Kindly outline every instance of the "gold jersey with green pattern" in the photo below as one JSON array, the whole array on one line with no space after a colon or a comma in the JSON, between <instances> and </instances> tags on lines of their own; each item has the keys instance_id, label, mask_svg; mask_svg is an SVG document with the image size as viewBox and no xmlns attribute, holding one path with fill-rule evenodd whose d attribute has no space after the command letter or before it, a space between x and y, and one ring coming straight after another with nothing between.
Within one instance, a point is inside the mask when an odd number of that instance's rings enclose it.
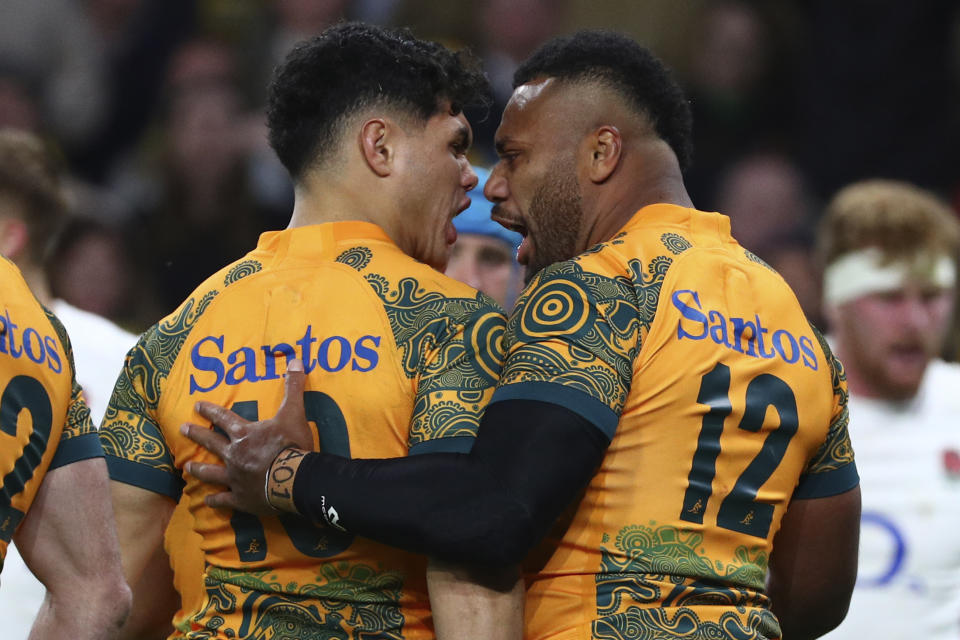
<instances>
[{"instance_id":1,"label":"gold jersey with green pattern","mask_svg":"<svg viewBox=\"0 0 960 640\"><path fill-rule=\"evenodd\" d=\"M15 265L3 257L0 261L0 393L0 441L0 566L5 558L11 538L32 504L45 476L49 471L82 459L103 456L97 436L75 375L71 345L63 327L53 314L39 304Z\"/></svg>"},{"instance_id":2,"label":"gold jersey with green pattern","mask_svg":"<svg viewBox=\"0 0 960 640\"><path fill-rule=\"evenodd\" d=\"M544 268L526 288L508 324L504 372L491 402L522 398L556 403L584 417L612 439L601 466L580 499L529 558L525 638L614 639L630 638L753 639L780 637L779 625L764 594L765 576L774 537L791 498L825 497L853 488L858 482L847 430L846 385L841 366L804 315L792 291L776 272L730 237L728 217L660 203L640 209L616 237L571 260Z\"/></svg>"},{"instance_id":3,"label":"gold jersey with green pattern","mask_svg":"<svg viewBox=\"0 0 960 640\"><path fill-rule=\"evenodd\" d=\"M146 332L127 358L99 432L112 478L178 499L183 490L201 540L206 564L202 603L174 636L193 638L429 638L432 630L425 580L426 559L314 524L294 514L263 518L206 507L204 497L221 489L202 484L181 472L187 461L215 462L217 458L180 434L180 424L201 421L193 408L198 399L218 403L251 420L273 415L282 401L285 366L291 357L303 360L307 374L306 415L314 429L315 448L346 457L385 458L439 451L464 452L472 447L480 416L499 378L506 317L491 299L407 256L376 225L360 222L338 222L263 233L256 249L206 280L176 311Z\"/></svg>"}]
</instances>

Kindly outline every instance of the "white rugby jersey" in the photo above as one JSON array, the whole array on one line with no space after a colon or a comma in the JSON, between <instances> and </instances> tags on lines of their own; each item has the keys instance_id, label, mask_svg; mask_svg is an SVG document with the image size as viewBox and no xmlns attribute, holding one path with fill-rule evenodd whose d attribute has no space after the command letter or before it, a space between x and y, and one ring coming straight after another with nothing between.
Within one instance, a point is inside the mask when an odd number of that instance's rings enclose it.
<instances>
[{"instance_id":1,"label":"white rugby jersey","mask_svg":"<svg viewBox=\"0 0 960 640\"><path fill-rule=\"evenodd\" d=\"M928 367L918 395L910 401L894 403L849 394L850 434L856 453L863 503L858 579L847 618L828 638L921 639L960 639L960 365L935 360Z\"/></svg>"}]
</instances>

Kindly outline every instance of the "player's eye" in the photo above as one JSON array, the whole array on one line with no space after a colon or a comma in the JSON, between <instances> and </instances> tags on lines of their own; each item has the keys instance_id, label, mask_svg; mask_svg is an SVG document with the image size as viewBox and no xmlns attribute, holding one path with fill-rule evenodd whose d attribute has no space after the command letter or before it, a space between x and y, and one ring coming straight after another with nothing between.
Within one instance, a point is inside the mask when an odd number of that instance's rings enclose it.
<instances>
[{"instance_id":1,"label":"player's eye","mask_svg":"<svg viewBox=\"0 0 960 640\"><path fill-rule=\"evenodd\" d=\"M499 267L506 264L512 259L508 252L490 248L483 248L478 255L478 262L482 265L490 268Z\"/></svg>"}]
</instances>

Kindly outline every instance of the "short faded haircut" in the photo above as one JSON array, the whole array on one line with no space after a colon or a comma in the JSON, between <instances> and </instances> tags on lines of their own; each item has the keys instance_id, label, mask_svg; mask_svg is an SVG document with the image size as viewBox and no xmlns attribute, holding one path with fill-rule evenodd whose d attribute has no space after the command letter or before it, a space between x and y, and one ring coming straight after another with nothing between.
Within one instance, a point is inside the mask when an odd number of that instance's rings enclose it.
<instances>
[{"instance_id":1,"label":"short faded haircut","mask_svg":"<svg viewBox=\"0 0 960 640\"><path fill-rule=\"evenodd\" d=\"M692 155L692 122L691 109L682 89L667 66L649 50L624 34L598 29L579 31L571 35L558 37L546 42L518 67L514 75L513 84L514 88L540 77L553 77L563 81L596 83L613 90L623 97L634 112L646 118L658 136L670 146L678 160L681 170L686 170L690 166Z\"/></svg>"}]
</instances>

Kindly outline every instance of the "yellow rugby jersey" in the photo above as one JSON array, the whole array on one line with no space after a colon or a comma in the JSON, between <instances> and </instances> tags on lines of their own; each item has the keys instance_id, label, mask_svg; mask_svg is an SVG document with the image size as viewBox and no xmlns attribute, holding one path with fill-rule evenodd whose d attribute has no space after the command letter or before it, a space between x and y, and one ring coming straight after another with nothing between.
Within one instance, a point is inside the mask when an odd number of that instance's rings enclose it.
<instances>
[{"instance_id":1,"label":"yellow rugby jersey","mask_svg":"<svg viewBox=\"0 0 960 640\"><path fill-rule=\"evenodd\" d=\"M465 452L471 447L480 416L498 379L502 357L503 313L491 300L402 253L378 226L350 221L265 233L253 252L209 278L180 308L147 332L128 356L100 431L112 478L178 499L182 489L188 500L195 530L202 536L206 565L203 603L179 632L191 638L232 637L312 637L319 629L336 637L432 638L425 578L425 558L315 525L291 513L268 519L206 508L203 497L218 490L180 473L187 460L214 462L216 458L178 433L182 422L199 420L192 407L201 398L226 406L250 420L273 415L281 402L286 360L299 357L307 370L306 413L315 429L316 447L345 457L384 458L435 451Z\"/></svg>"},{"instance_id":2,"label":"yellow rugby jersey","mask_svg":"<svg viewBox=\"0 0 960 640\"><path fill-rule=\"evenodd\" d=\"M173 586L180 598L181 603L172 620L173 626L178 629L189 629L189 619L192 613L200 609L203 601L203 574L205 567L204 555L202 549L202 538L193 528L193 520L189 510L188 501L182 497L172 513L164 535L163 545L168 557L173 574Z\"/></svg>"},{"instance_id":3,"label":"yellow rugby jersey","mask_svg":"<svg viewBox=\"0 0 960 640\"><path fill-rule=\"evenodd\" d=\"M763 592L771 545L791 497L820 497L847 491L858 482L847 430L846 389L842 369L804 316L793 293L779 275L730 237L728 217L660 203L640 210L616 237L569 261L546 267L528 286L511 317L505 342L508 357L493 400L526 399L552 402L580 414L612 438L603 463L583 495L528 561L527 638L780 638L779 625Z\"/></svg>"},{"instance_id":4,"label":"yellow rugby jersey","mask_svg":"<svg viewBox=\"0 0 960 640\"><path fill-rule=\"evenodd\" d=\"M0 318L0 455L0 566L14 533L29 509L47 471L84 459L103 456L96 433L76 379L70 342L63 327L53 314L40 305L14 265L5 258L0 260L0 304L3 308Z\"/></svg>"}]
</instances>

